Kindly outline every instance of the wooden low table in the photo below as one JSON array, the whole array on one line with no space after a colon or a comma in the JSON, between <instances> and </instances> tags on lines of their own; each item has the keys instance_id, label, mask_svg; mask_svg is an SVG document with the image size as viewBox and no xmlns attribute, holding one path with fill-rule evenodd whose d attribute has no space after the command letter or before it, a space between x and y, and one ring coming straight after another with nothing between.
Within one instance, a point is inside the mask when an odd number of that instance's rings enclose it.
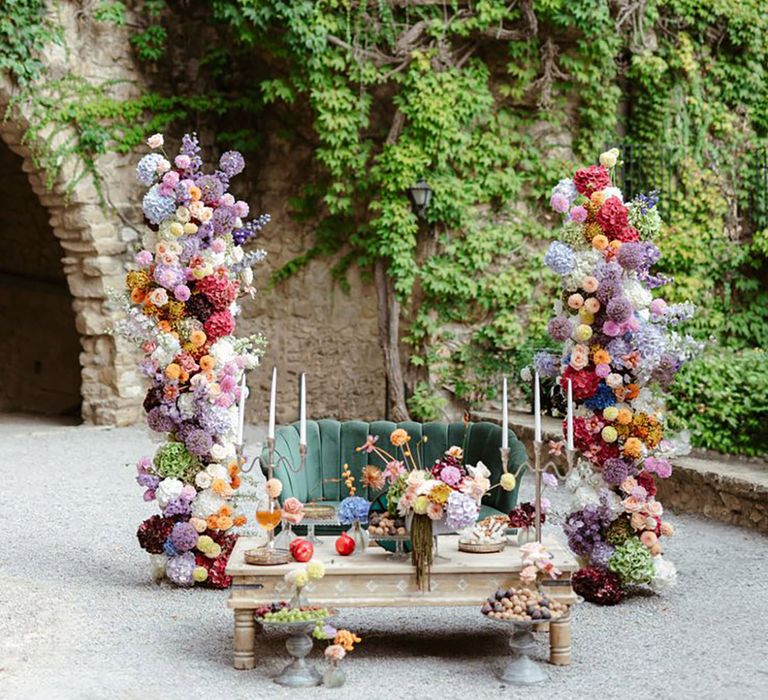
<instances>
[{"instance_id":1,"label":"wooden low table","mask_svg":"<svg viewBox=\"0 0 768 700\"><path fill-rule=\"evenodd\" d=\"M322 537L316 546L314 559L322 561L326 568L324 579L311 582L304 590L312 605L336 608L438 606L475 606L480 617L480 608L487 597L497 590L521 586L519 576L522 566L518 546L508 545L503 552L495 554L471 554L457 551L458 536L440 536L439 541L439 556L431 568L431 592L419 591L410 559L395 560L381 547L371 546L361 555L342 557L335 552L335 537ZM258 566L244 563L244 551L259 546L256 538L242 537L237 541L225 571L233 578L228 605L234 612L234 668L239 669L254 669L256 656L256 634L260 627L254 616L255 610L264 605L291 598L292 588L283 579L287 571L305 566L296 562L275 566ZM544 543L554 556L554 565L564 573L557 581L546 582L547 594L556 600L570 604L577 600L570 583L570 575L580 567L574 557L553 538L545 538ZM567 666L571 661L571 614L549 624L550 642L550 663Z\"/></svg>"}]
</instances>

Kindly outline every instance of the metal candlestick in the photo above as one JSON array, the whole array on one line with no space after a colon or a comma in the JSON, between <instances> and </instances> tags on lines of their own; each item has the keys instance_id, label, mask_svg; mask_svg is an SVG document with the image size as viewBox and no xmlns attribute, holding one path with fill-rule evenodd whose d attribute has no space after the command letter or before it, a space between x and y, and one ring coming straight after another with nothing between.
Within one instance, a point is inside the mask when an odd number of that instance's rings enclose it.
<instances>
[{"instance_id":1,"label":"metal candlestick","mask_svg":"<svg viewBox=\"0 0 768 700\"><path fill-rule=\"evenodd\" d=\"M564 471L554 460L544 462L542 458L543 442L539 440L533 440L533 465L528 462L522 465L520 469L524 468L529 469L534 473L535 481L535 527L536 541L541 544L542 538L541 509L542 487L542 478L544 473L549 471L561 482L565 481L573 471L576 461L576 450L566 447L566 458L567 466Z\"/></svg>"}]
</instances>

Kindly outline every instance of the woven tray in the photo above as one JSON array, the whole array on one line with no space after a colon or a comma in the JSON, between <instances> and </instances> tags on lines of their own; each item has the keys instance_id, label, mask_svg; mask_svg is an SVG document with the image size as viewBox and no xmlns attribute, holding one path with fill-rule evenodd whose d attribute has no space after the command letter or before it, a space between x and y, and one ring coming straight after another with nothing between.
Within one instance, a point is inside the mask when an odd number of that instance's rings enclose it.
<instances>
[{"instance_id":1,"label":"woven tray","mask_svg":"<svg viewBox=\"0 0 768 700\"><path fill-rule=\"evenodd\" d=\"M285 564L293 560L290 551L286 549L277 548L270 550L264 547L254 549L246 550L244 554L244 559L247 564L266 566L272 566Z\"/></svg>"},{"instance_id":2,"label":"woven tray","mask_svg":"<svg viewBox=\"0 0 768 700\"><path fill-rule=\"evenodd\" d=\"M470 553L497 553L504 550L506 542L502 540L503 541L492 543L481 543L459 540L458 547L459 551Z\"/></svg>"},{"instance_id":3,"label":"woven tray","mask_svg":"<svg viewBox=\"0 0 768 700\"><path fill-rule=\"evenodd\" d=\"M336 510L334 506L318 504L306 504L304 507L304 515L305 519L318 520L336 520Z\"/></svg>"}]
</instances>

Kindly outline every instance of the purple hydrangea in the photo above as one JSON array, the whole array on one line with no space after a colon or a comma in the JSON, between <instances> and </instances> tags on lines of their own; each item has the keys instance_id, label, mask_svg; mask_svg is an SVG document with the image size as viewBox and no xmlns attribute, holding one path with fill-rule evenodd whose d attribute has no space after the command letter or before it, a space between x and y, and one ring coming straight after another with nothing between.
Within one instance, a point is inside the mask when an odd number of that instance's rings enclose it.
<instances>
[{"instance_id":1,"label":"purple hydrangea","mask_svg":"<svg viewBox=\"0 0 768 700\"><path fill-rule=\"evenodd\" d=\"M461 530L471 525L476 521L479 511L477 504L474 499L467 495L456 491L452 491L449 496L446 507L445 520L445 524L450 528L457 531Z\"/></svg>"},{"instance_id":2,"label":"purple hydrangea","mask_svg":"<svg viewBox=\"0 0 768 700\"><path fill-rule=\"evenodd\" d=\"M155 490L159 484L160 478L154 475L148 473L144 470L139 470L139 471L136 477L136 481L139 486L152 490Z\"/></svg>"},{"instance_id":3,"label":"purple hydrangea","mask_svg":"<svg viewBox=\"0 0 768 700\"><path fill-rule=\"evenodd\" d=\"M173 290L177 286L184 283L186 279L184 272L180 266L158 264L155 268L153 278L161 286L169 290Z\"/></svg>"},{"instance_id":4,"label":"purple hydrangea","mask_svg":"<svg viewBox=\"0 0 768 700\"><path fill-rule=\"evenodd\" d=\"M190 552L186 552L177 556L173 556L169 558L166 564L166 574L171 581L180 586L192 586L194 582L193 577L193 573L196 565L194 553Z\"/></svg>"},{"instance_id":5,"label":"purple hydrangea","mask_svg":"<svg viewBox=\"0 0 768 700\"><path fill-rule=\"evenodd\" d=\"M558 316L549 321L548 327L548 334L555 340L560 341L564 341L571 337L573 330L572 322L566 317L562 316Z\"/></svg>"},{"instance_id":6,"label":"purple hydrangea","mask_svg":"<svg viewBox=\"0 0 768 700\"><path fill-rule=\"evenodd\" d=\"M209 453L213 444L213 441L210 434L204 430L198 428L194 428L186 432L184 439L186 448L191 454L202 457Z\"/></svg>"},{"instance_id":7,"label":"purple hydrangea","mask_svg":"<svg viewBox=\"0 0 768 700\"><path fill-rule=\"evenodd\" d=\"M168 197L160 194L158 185L153 185L145 195L142 204L144 214L151 224L158 225L175 214L176 208L176 202L175 197Z\"/></svg>"},{"instance_id":8,"label":"purple hydrangea","mask_svg":"<svg viewBox=\"0 0 768 700\"><path fill-rule=\"evenodd\" d=\"M223 435L232 427L231 418L228 410L222 407L203 403L199 414L198 419L201 428L211 435Z\"/></svg>"},{"instance_id":9,"label":"purple hydrangea","mask_svg":"<svg viewBox=\"0 0 768 700\"><path fill-rule=\"evenodd\" d=\"M571 513L562 527L568 539L569 548L578 556L589 556L596 543L602 542L601 530L609 525L611 521L610 509L603 505L588 504L581 510Z\"/></svg>"},{"instance_id":10,"label":"purple hydrangea","mask_svg":"<svg viewBox=\"0 0 768 700\"><path fill-rule=\"evenodd\" d=\"M545 264L556 273L561 275L565 275L569 273L574 269L576 262L574 251L568 246L558 241L553 241L550 245L544 258Z\"/></svg>"},{"instance_id":11,"label":"purple hydrangea","mask_svg":"<svg viewBox=\"0 0 768 700\"><path fill-rule=\"evenodd\" d=\"M173 527L170 537L171 542L178 552L185 552L194 548L197 543L199 535L193 526L188 522L177 522Z\"/></svg>"},{"instance_id":12,"label":"purple hydrangea","mask_svg":"<svg viewBox=\"0 0 768 700\"><path fill-rule=\"evenodd\" d=\"M181 496L172 500L171 499L163 510L163 514L167 517L182 516L189 516L191 513L191 501Z\"/></svg>"},{"instance_id":13,"label":"purple hydrangea","mask_svg":"<svg viewBox=\"0 0 768 700\"><path fill-rule=\"evenodd\" d=\"M606 349L612 358L619 358L630 353L632 349L629 343L621 337L612 340L606 345Z\"/></svg>"},{"instance_id":14,"label":"purple hydrangea","mask_svg":"<svg viewBox=\"0 0 768 700\"><path fill-rule=\"evenodd\" d=\"M635 335L635 340L638 349L643 358L652 362L659 360L665 350L666 344L665 332L655 324L646 323L639 328Z\"/></svg>"},{"instance_id":15,"label":"purple hydrangea","mask_svg":"<svg viewBox=\"0 0 768 700\"><path fill-rule=\"evenodd\" d=\"M224 174L230 178L242 172L245 166L245 162L243 156L237 151L228 151L223 153L219 161L219 166Z\"/></svg>"},{"instance_id":16,"label":"purple hydrangea","mask_svg":"<svg viewBox=\"0 0 768 700\"><path fill-rule=\"evenodd\" d=\"M183 262L187 262L197 255L199 250L200 244L198 238L193 235L191 236L184 236L178 239L181 246L180 260Z\"/></svg>"},{"instance_id":17,"label":"purple hydrangea","mask_svg":"<svg viewBox=\"0 0 768 700\"><path fill-rule=\"evenodd\" d=\"M560 366L560 358L552 353L545 351L540 351L535 354L533 358L533 364L536 370L542 378L553 378L559 376Z\"/></svg>"},{"instance_id":18,"label":"purple hydrangea","mask_svg":"<svg viewBox=\"0 0 768 700\"><path fill-rule=\"evenodd\" d=\"M237 217L236 216L233 207L225 206L221 206L214 211L212 219L213 230L216 235L223 235L230 232L233 228Z\"/></svg>"},{"instance_id":19,"label":"purple hydrangea","mask_svg":"<svg viewBox=\"0 0 768 700\"><path fill-rule=\"evenodd\" d=\"M606 304L614 296L620 293L621 287L622 268L617 262L609 262L600 264L596 267L595 274L599 283L596 296L602 304Z\"/></svg>"},{"instance_id":20,"label":"purple hydrangea","mask_svg":"<svg viewBox=\"0 0 768 700\"><path fill-rule=\"evenodd\" d=\"M622 323L628 320L631 316L633 312L633 308L630 302L626 297L620 296L616 296L611 298L606 307L606 314L609 319L617 323Z\"/></svg>"},{"instance_id":21,"label":"purple hydrangea","mask_svg":"<svg viewBox=\"0 0 768 700\"><path fill-rule=\"evenodd\" d=\"M590 565L602 568L607 568L608 562L615 550L613 546L601 541L596 541L593 546L590 554L589 561Z\"/></svg>"}]
</instances>

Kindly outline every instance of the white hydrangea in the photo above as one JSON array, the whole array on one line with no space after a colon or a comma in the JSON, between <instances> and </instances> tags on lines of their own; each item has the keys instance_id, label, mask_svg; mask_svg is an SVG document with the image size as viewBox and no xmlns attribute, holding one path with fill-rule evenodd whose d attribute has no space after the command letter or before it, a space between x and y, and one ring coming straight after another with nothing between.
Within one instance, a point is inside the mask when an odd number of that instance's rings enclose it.
<instances>
[{"instance_id":1,"label":"white hydrangea","mask_svg":"<svg viewBox=\"0 0 768 700\"><path fill-rule=\"evenodd\" d=\"M192 503L192 517L202 518L204 519L211 515L216 513L226 504L226 500L218 495L209 488L200 492Z\"/></svg>"},{"instance_id":2,"label":"white hydrangea","mask_svg":"<svg viewBox=\"0 0 768 700\"><path fill-rule=\"evenodd\" d=\"M184 487L183 482L178 479L172 478L166 478L160 482L155 492L157 501L160 508L164 508L173 500L179 497Z\"/></svg>"},{"instance_id":3,"label":"white hydrangea","mask_svg":"<svg viewBox=\"0 0 768 700\"><path fill-rule=\"evenodd\" d=\"M636 310L640 310L648 308L653 300L651 292L647 289L636 279L629 279L624 286L624 294Z\"/></svg>"},{"instance_id":4,"label":"white hydrangea","mask_svg":"<svg viewBox=\"0 0 768 700\"><path fill-rule=\"evenodd\" d=\"M231 340L229 337L223 337L218 339L212 345L208 353L216 360L216 366L220 367L237 357Z\"/></svg>"},{"instance_id":5,"label":"white hydrangea","mask_svg":"<svg viewBox=\"0 0 768 700\"><path fill-rule=\"evenodd\" d=\"M655 570L655 574L650 586L657 594L668 590L675 586L677 581L677 571L675 565L660 555L653 556L653 562Z\"/></svg>"},{"instance_id":6,"label":"white hydrangea","mask_svg":"<svg viewBox=\"0 0 768 700\"><path fill-rule=\"evenodd\" d=\"M575 258L575 266L571 272L562 278L564 287L567 291L575 291L579 289L584 278L593 274L596 264L600 261L602 257L600 252L593 250L588 250L584 251L576 251L574 256Z\"/></svg>"},{"instance_id":7,"label":"white hydrangea","mask_svg":"<svg viewBox=\"0 0 768 700\"><path fill-rule=\"evenodd\" d=\"M615 187L607 187L602 190L603 194L604 194L606 199L613 197L617 197L623 204L623 193L619 188Z\"/></svg>"},{"instance_id":8,"label":"white hydrangea","mask_svg":"<svg viewBox=\"0 0 768 700\"><path fill-rule=\"evenodd\" d=\"M177 400L177 407L182 418L186 420L190 420L194 417L195 413L194 397L192 393L184 393L179 396Z\"/></svg>"},{"instance_id":9,"label":"white hydrangea","mask_svg":"<svg viewBox=\"0 0 768 700\"><path fill-rule=\"evenodd\" d=\"M181 351L181 346L178 339L166 333L160 333L157 338L157 347L152 353L151 358L156 361L159 365L163 367L171 363L174 359Z\"/></svg>"}]
</instances>

